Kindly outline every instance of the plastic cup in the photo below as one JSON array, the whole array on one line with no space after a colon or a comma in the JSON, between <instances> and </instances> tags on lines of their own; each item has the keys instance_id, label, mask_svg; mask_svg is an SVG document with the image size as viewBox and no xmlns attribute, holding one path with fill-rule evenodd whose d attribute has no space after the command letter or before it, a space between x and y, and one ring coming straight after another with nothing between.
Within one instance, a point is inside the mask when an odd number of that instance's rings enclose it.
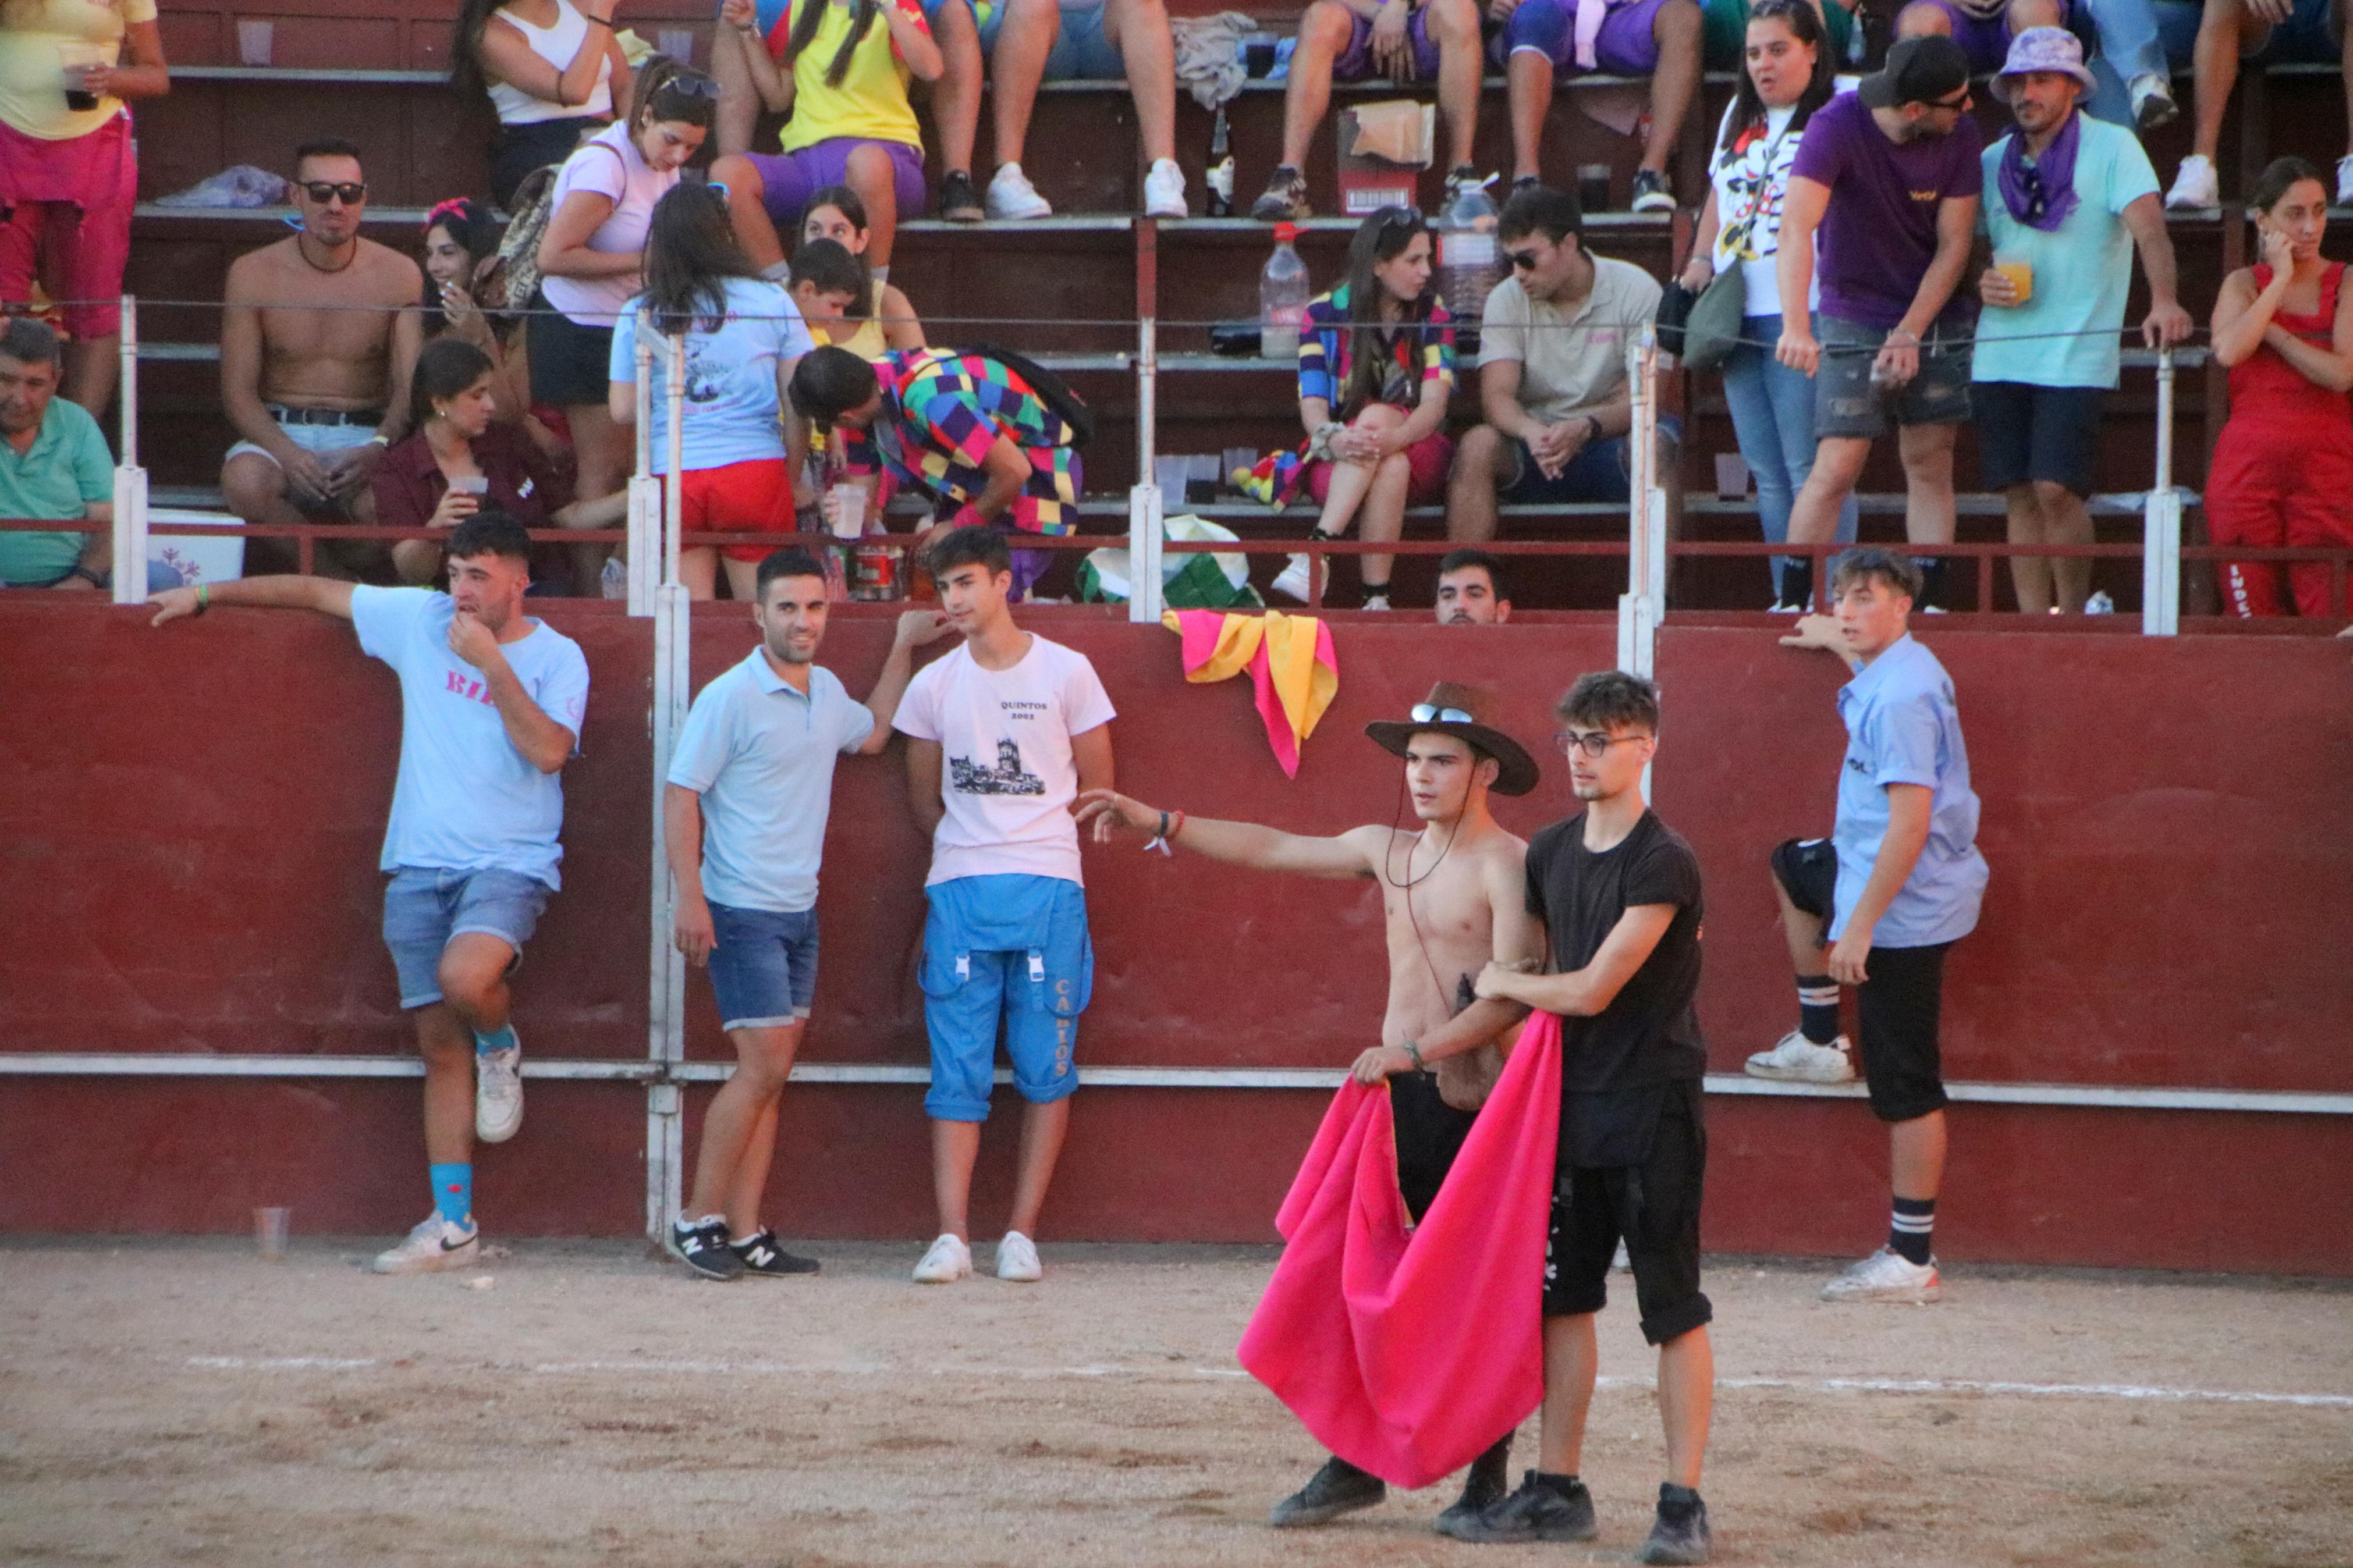
<instances>
[{"instance_id":1,"label":"plastic cup","mask_svg":"<svg viewBox=\"0 0 2353 1568\"><path fill-rule=\"evenodd\" d=\"M240 19L236 22L240 62L248 67L267 67L271 64L274 38L274 22L267 19Z\"/></svg>"},{"instance_id":2,"label":"plastic cup","mask_svg":"<svg viewBox=\"0 0 2353 1568\"><path fill-rule=\"evenodd\" d=\"M1996 260L1994 269L2010 280L2015 291L2017 306L2024 306L2031 300L2032 289L2032 270L2031 263L2023 261L2005 261Z\"/></svg>"},{"instance_id":3,"label":"plastic cup","mask_svg":"<svg viewBox=\"0 0 2353 1568\"><path fill-rule=\"evenodd\" d=\"M691 29L680 27L666 27L657 30L658 51L682 65L691 65L693 61L695 38Z\"/></svg>"},{"instance_id":4,"label":"plastic cup","mask_svg":"<svg viewBox=\"0 0 2353 1568\"><path fill-rule=\"evenodd\" d=\"M866 491L862 486L849 483L833 485L827 493L826 510L829 529L835 539L856 540L864 535L867 506Z\"/></svg>"},{"instance_id":5,"label":"plastic cup","mask_svg":"<svg viewBox=\"0 0 2353 1568\"><path fill-rule=\"evenodd\" d=\"M254 1209L254 1221L258 1254L263 1261L282 1262L286 1259L290 1208L264 1206Z\"/></svg>"},{"instance_id":6,"label":"plastic cup","mask_svg":"<svg viewBox=\"0 0 2353 1568\"><path fill-rule=\"evenodd\" d=\"M1588 214L1607 209L1610 195L1612 166L1606 163L1588 163L1577 166L1578 195L1581 208Z\"/></svg>"},{"instance_id":7,"label":"plastic cup","mask_svg":"<svg viewBox=\"0 0 2353 1568\"><path fill-rule=\"evenodd\" d=\"M1730 501L1745 499L1749 490L1750 472L1743 458L1737 453L1715 455L1716 491L1720 500Z\"/></svg>"},{"instance_id":8,"label":"plastic cup","mask_svg":"<svg viewBox=\"0 0 2353 1568\"><path fill-rule=\"evenodd\" d=\"M487 495L489 482L486 476L478 475L455 478L448 480L448 488L452 492L481 498Z\"/></svg>"}]
</instances>

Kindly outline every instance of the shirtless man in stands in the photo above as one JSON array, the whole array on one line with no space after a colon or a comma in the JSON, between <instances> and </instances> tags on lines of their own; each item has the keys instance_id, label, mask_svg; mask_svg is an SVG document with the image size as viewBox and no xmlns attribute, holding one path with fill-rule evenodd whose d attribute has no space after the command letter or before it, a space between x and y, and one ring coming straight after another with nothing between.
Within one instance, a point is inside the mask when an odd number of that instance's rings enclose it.
<instances>
[{"instance_id":1,"label":"shirtless man in stands","mask_svg":"<svg viewBox=\"0 0 2353 1568\"><path fill-rule=\"evenodd\" d=\"M1469 687L1440 682L1406 721L1368 724L1367 736L1405 761L1405 780L1420 831L1369 824L1332 837L1303 837L1252 824L1189 818L1101 788L1080 795L1076 816L1103 843L1116 828L1154 834L1162 842L1236 865L1333 879L1376 879L1382 887L1390 978L1380 1044L1361 1053L1351 1069L1361 1083L1389 1080L1400 1193L1417 1224L1435 1197L1502 1066L1498 1040L1525 1016L1525 1007L1472 999L1469 987L1488 963L1539 968L1544 934L1526 911L1524 842L1490 816L1490 795L1525 795L1538 781L1537 766L1516 742L1485 722L1493 699ZM1384 1500L1382 1479L1335 1456L1302 1489L1274 1507L1270 1522L1278 1528L1316 1525ZM1473 1519L1507 1491L1508 1435L1473 1463L1461 1499L1440 1517L1439 1530Z\"/></svg>"},{"instance_id":2,"label":"shirtless man in stands","mask_svg":"<svg viewBox=\"0 0 2353 1568\"><path fill-rule=\"evenodd\" d=\"M422 271L409 257L359 236L367 191L356 146L338 138L322 138L297 150L294 190L301 231L238 258L228 271L220 351L223 406L240 438L224 459L220 484L227 507L248 523L280 525L372 520L371 477L386 448L407 431L409 376L421 342ZM322 546L319 565L338 574L359 574L388 560L387 543L353 541ZM266 553L291 564L290 542L272 541Z\"/></svg>"}]
</instances>

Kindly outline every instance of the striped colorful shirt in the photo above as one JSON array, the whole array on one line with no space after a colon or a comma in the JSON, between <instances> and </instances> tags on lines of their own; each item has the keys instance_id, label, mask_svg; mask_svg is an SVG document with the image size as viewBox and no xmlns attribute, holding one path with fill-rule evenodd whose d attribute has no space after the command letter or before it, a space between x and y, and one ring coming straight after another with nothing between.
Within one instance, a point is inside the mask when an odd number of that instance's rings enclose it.
<instances>
[{"instance_id":1,"label":"striped colorful shirt","mask_svg":"<svg viewBox=\"0 0 2353 1568\"><path fill-rule=\"evenodd\" d=\"M942 348L888 353L875 363L884 405L866 432L843 427L846 471L853 477L886 471L901 482L915 484L942 500L958 506L976 500L987 487L987 456L1001 435L1021 447L1032 465L1032 477L1010 510L1017 528L1056 535L1072 531L1082 474L1071 426L1008 366L983 356Z\"/></svg>"},{"instance_id":2,"label":"striped colorful shirt","mask_svg":"<svg viewBox=\"0 0 2353 1568\"><path fill-rule=\"evenodd\" d=\"M1432 302L1429 321L1419 324L1404 323L1378 335L1388 360L1377 401L1410 407L1432 382L1450 391L1455 386L1455 344L1451 319L1442 303ZM1353 370L1348 288L1345 284L1310 302L1299 348L1298 395L1302 401L1319 397L1332 405L1335 417L1351 417L1360 410L1344 408L1345 395Z\"/></svg>"}]
</instances>

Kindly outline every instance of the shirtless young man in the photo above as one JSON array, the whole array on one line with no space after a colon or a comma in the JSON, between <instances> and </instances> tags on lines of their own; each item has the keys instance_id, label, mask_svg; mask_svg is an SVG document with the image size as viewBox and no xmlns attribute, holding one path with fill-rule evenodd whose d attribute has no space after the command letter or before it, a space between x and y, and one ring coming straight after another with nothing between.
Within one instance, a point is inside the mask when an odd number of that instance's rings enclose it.
<instances>
[{"instance_id":1,"label":"shirtless young man","mask_svg":"<svg viewBox=\"0 0 2353 1568\"><path fill-rule=\"evenodd\" d=\"M1518 744L1484 722L1493 700L1472 688L1440 682L1406 721L1371 723L1367 736L1405 761L1405 780L1421 831L1368 824L1332 837L1304 837L1258 825L1186 817L1103 789L1082 794L1077 815L1104 842L1113 827L1156 834L1164 842L1232 864L1335 879L1377 879L1382 889L1390 979L1380 1043L1359 1055L1351 1070L1361 1083L1389 1079L1401 1195L1417 1224L1433 1201L1499 1068L1493 1056L1470 1057L1520 1022L1526 1009L1505 1002L1458 1001L1489 964L1539 966L1544 932L1525 909L1525 842L1497 825L1489 812L1489 795L1523 795L1539 780L1536 765ZM1270 1521L1278 1528L1315 1525L1384 1500L1382 1479L1335 1456L1302 1489L1274 1507ZM1440 1516L1440 1524L1475 1517L1506 1493L1509 1433L1472 1465L1461 1499Z\"/></svg>"},{"instance_id":2,"label":"shirtless young man","mask_svg":"<svg viewBox=\"0 0 2353 1568\"><path fill-rule=\"evenodd\" d=\"M220 349L223 406L240 438L225 458L220 485L228 508L249 523L297 526L307 521L367 521L374 514L369 483L376 462L408 426L409 375L421 342L422 272L410 258L359 236L367 191L356 146L342 139L322 137L298 149L293 189L301 231L237 258L228 272ZM322 559L344 572L356 572L389 554L384 542L338 542ZM269 550L290 564L294 554L286 541L275 541Z\"/></svg>"}]
</instances>

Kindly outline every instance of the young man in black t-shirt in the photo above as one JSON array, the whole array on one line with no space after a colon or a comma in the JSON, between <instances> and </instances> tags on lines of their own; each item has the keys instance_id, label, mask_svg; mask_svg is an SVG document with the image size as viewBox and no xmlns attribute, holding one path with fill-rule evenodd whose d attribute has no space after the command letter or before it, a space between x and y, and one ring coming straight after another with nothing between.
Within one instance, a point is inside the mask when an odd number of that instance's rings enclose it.
<instances>
[{"instance_id":1,"label":"young man in black t-shirt","mask_svg":"<svg viewBox=\"0 0 2353 1568\"><path fill-rule=\"evenodd\" d=\"M1614 671L1581 676L1556 710L1581 814L1535 835L1526 858L1527 907L1546 921L1552 973L1530 976L1492 965L1478 981L1477 993L1562 1016L1562 1109L1543 1295L1545 1386L1538 1462L1518 1490L1451 1534L1476 1541L1590 1541L1598 1532L1592 1500L1577 1474L1597 1365L1594 1316L1603 1306L1612 1250L1622 1237L1630 1257L1644 1338L1660 1348L1659 1394L1669 1461L1652 1530L1640 1558L1650 1564L1707 1562L1710 1532L1698 1486L1712 1402L1711 1305L1699 1288L1699 1220L1705 1149L1700 1095L1706 1058L1694 1011L1703 903L1699 867L1688 845L1645 807L1640 784L1657 742L1658 690L1648 679Z\"/></svg>"}]
</instances>

